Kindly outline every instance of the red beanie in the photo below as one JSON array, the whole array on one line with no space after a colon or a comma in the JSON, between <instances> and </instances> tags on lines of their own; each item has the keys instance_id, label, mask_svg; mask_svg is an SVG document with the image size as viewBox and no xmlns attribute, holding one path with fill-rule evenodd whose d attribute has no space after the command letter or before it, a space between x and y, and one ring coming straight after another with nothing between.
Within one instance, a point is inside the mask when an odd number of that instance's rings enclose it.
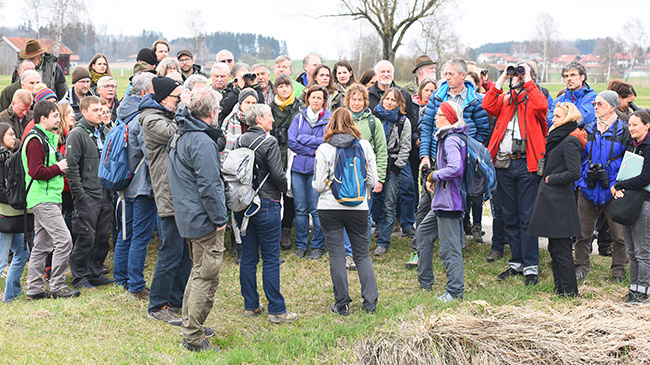
<instances>
[{"instance_id":1,"label":"red beanie","mask_svg":"<svg viewBox=\"0 0 650 365\"><path fill-rule=\"evenodd\" d=\"M458 120L456 113L453 108L449 103L450 102L444 102L440 105L440 109L449 122L452 124L456 123Z\"/></svg>"}]
</instances>

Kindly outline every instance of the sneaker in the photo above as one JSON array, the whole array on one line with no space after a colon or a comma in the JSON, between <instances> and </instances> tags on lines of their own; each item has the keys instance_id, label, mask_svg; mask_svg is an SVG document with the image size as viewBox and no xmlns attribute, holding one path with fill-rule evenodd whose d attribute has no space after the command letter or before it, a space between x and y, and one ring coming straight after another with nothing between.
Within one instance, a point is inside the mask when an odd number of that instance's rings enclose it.
<instances>
[{"instance_id":1,"label":"sneaker","mask_svg":"<svg viewBox=\"0 0 650 365\"><path fill-rule=\"evenodd\" d=\"M374 231L373 232L373 236L374 238L378 238L380 234L381 229L379 228L381 227L375 227Z\"/></svg>"},{"instance_id":2,"label":"sneaker","mask_svg":"<svg viewBox=\"0 0 650 365\"><path fill-rule=\"evenodd\" d=\"M630 299L631 301L632 296L634 296L634 291L630 290L626 294L622 299L622 301L628 303Z\"/></svg>"},{"instance_id":3,"label":"sneaker","mask_svg":"<svg viewBox=\"0 0 650 365\"><path fill-rule=\"evenodd\" d=\"M525 285L528 286L534 285L538 284L538 275L532 274L528 274L530 275L525 275Z\"/></svg>"},{"instance_id":4,"label":"sneaker","mask_svg":"<svg viewBox=\"0 0 650 365\"><path fill-rule=\"evenodd\" d=\"M168 308L170 312L179 316L182 314L182 307L177 307L170 305L168 305L167 308Z\"/></svg>"},{"instance_id":5,"label":"sneaker","mask_svg":"<svg viewBox=\"0 0 650 365\"><path fill-rule=\"evenodd\" d=\"M291 229L292 228L283 228L281 234L281 249L284 250L288 250L290 249L292 244L290 239Z\"/></svg>"},{"instance_id":6,"label":"sneaker","mask_svg":"<svg viewBox=\"0 0 650 365\"><path fill-rule=\"evenodd\" d=\"M503 254L505 253L494 250L487 256L487 262L493 262L500 259L505 255Z\"/></svg>"},{"instance_id":7,"label":"sneaker","mask_svg":"<svg viewBox=\"0 0 650 365\"><path fill-rule=\"evenodd\" d=\"M357 269L357 268L352 256L346 255L346 269L352 271L356 271Z\"/></svg>"},{"instance_id":8,"label":"sneaker","mask_svg":"<svg viewBox=\"0 0 650 365\"><path fill-rule=\"evenodd\" d=\"M142 291L136 292L128 292L135 298L141 300L149 300L150 290L146 287L141 290Z\"/></svg>"},{"instance_id":9,"label":"sneaker","mask_svg":"<svg viewBox=\"0 0 650 365\"><path fill-rule=\"evenodd\" d=\"M261 305L260 305L254 310L246 310L246 309L243 311L243 315L246 317L254 317L259 315L264 312L265 308Z\"/></svg>"},{"instance_id":10,"label":"sneaker","mask_svg":"<svg viewBox=\"0 0 650 365\"><path fill-rule=\"evenodd\" d=\"M627 303L646 303L648 300L648 295L645 293L640 292L636 291L632 291L630 290L629 294L628 292L629 297L624 301Z\"/></svg>"},{"instance_id":11,"label":"sneaker","mask_svg":"<svg viewBox=\"0 0 650 365\"><path fill-rule=\"evenodd\" d=\"M27 301L31 301L49 298L51 297L49 292L47 291L42 292L33 294L26 293L26 299Z\"/></svg>"},{"instance_id":12,"label":"sneaker","mask_svg":"<svg viewBox=\"0 0 650 365\"><path fill-rule=\"evenodd\" d=\"M106 285L114 283L114 279L110 279L102 275L102 276L97 279L91 280L89 280L89 283L95 287L100 286Z\"/></svg>"},{"instance_id":13,"label":"sneaker","mask_svg":"<svg viewBox=\"0 0 650 365\"><path fill-rule=\"evenodd\" d=\"M576 272L576 279L577 281L581 281L585 279L587 277L588 273L589 272L585 272L579 271L580 272Z\"/></svg>"},{"instance_id":14,"label":"sneaker","mask_svg":"<svg viewBox=\"0 0 650 365\"><path fill-rule=\"evenodd\" d=\"M220 350L211 345L207 339L204 339L200 345L199 346L195 346L188 343L187 342L185 338L184 338L181 345L188 350L193 352L210 351L218 351Z\"/></svg>"},{"instance_id":15,"label":"sneaker","mask_svg":"<svg viewBox=\"0 0 650 365\"><path fill-rule=\"evenodd\" d=\"M406 268L416 268L418 265L419 259L418 261L418 256L417 252L412 252L408 260L405 265Z\"/></svg>"},{"instance_id":16,"label":"sneaker","mask_svg":"<svg viewBox=\"0 0 650 365\"><path fill-rule=\"evenodd\" d=\"M362 306L362 310L368 314L375 314L376 312L376 308L370 308Z\"/></svg>"},{"instance_id":17,"label":"sneaker","mask_svg":"<svg viewBox=\"0 0 650 365\"><path fill-rule=\"evenodd\" d=\"M76 284L73 285L78 289L94 289L95 287L86 279L82 279Z\"/></svg>"},{"instance_id":18,"label":"sneaker","mask_svg":"<svg viewBox=\"0 0 650 365\"><path fill-rule=\"evenodd\" d=\"M438 301L444 303L448 303L453 301L457 299L447 292L444 292L446 293L437 298Z\"/></svg>"},{"instance_id":19,"label":"sneaker","mask_svg":"<svg viewBox=\"0 0 650 365\"><path fill-rule=\"evenodd\" d=\"M55 299L58 298L70 298L77 297L81 294L78 290L74 290L69 288L65 286L59 289L51 291L51 297Z\"/></svg>"},{"instance_id":20,"label":"sneaker","mask_svg":"<svg viewBox=\"0 0 650 365\"><path fill-rule=\"evenodd\" d=\"M508 268L507 270L499 274L498 277L499 280L503 280L509 277L519 276L523 276L523 272L519 271L516 271L516 270L512 268Z\"/></svg>"},{"instance_id":21,"label":"sneaker","mask_svg":"<svg viewBox=\"0 0 650 365\"><path fill-rule=\"evenodd\" d=\"M471 229L471 231L472 237L475 242L483 242L482 236L483 234L482 229L480 225L473 225Z\"/></svg>"},{"instance_id":22,"label":"sneaker","mask_svg":"<svg viewBox=\"0 0 650 365\"><path fill-rule=\"evenodd\" d=\"M295 255L299 258L304 258L306 253L306 250L301 248L297 248L295 252Z\"/></svg>"},{"instance_id":23,"label":"sneaker","mask_svg":"<svg viewBox=\"0 0 650 365\"><path fill-rule=\"evenodd\" d=\"M377 246L375 250L374 251L374 255L377 256L381 256L385 254L387 250L387 247L385 246Z\"/></svg>"},{"instance_id":24,"label":"sneaker","mask_svg":"<svg viewBox=\"0 0 650 365\"><path fill-rule=\"evenodd\" d=\"M318 248L316 249L312 249L308 257L307 258L311 260L317 260L324 256L324 250L322 249L318 249Z\"/></svg>"},{"instance_id":25,"label":"sneaker","mask_svg":"<svg viewBox=\"0 0 650 365\"><path fill-rule=\"evenodd\" d=\"M338 314L342 316L349 316L349 306L346 304L339 306L335 305L337 304L335 303L331 306L330 310L334 313Z\"/></svg>"},{"instance_id":26,"label":"sneaker","mask_svg":"<svg viewBox=\"0 0 650 365\"><path fill-rule=\"evenodd\" d=\"M148 311L147 316L151 319L159 320L175 326L181 326L182 321L179 317L173 314L166 306L157 311Z\"/></svg>"},{"instance_id":27,"label":"sneaker","mask_svg":"<svg viewBox=\"0 0 650 365\"><path fill-rule=\"evenodd\" d=\"M203 327L204 333L204 337L206 338L210 338L214 336L215 334L214 330L210 327L205 326Z\"/></svg>"},{"instance_id":28,"label":"sneaker","mask_svg":"<svg viewBox=\"0 0 650 365\"><path fill-rule=\"evenodd\" d=\"M275 315L269 314L267 318L270 322L278 324L283 323L290 323L298 319L299 315L296 313L292 313L288 311L287 312L280 314Z\"/></svg>"},{"instance_id":29,"label":"sneaker","mask_svg":"<svg viewBox=\"0 0 650 365\"><path fill-rule=\"evenodd\" d=\"M103 263L102 266L102 273L103 275L107 275L111 272L110 271Z\"/></svg>"},{"instance_id":30,"label":"sneaker","mask_svg":"<svg viewBox=\"0 0 650 365\"><path fill-rule=\"evenodd\" d=\"M415 228L412 227L402 232L402 236L405 237L411 238L415 237L416 232Z\"/></svg>"}]
</instances>

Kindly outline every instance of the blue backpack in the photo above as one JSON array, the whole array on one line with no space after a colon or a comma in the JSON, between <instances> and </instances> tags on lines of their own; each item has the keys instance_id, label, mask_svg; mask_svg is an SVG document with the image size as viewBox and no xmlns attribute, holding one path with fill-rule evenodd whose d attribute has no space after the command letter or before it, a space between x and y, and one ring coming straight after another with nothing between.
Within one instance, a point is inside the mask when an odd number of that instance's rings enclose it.
<instances>
[{"instance_id":1,"label":"blue backpack","mask_svg":"<svg viewBox=\"0 0 650 365\"><path fill-rule=\"evenodd\" d=\"M491 198L497 189L496 172L492 160L491 154L485 146L470 136L463 134L451 133L444 137L451 135L456 135L466 143L466 166L463 181L459 186L465 202L467 196L474 197L480 197L484 202ZM446 159L446 153L444 150L444 144L442 141L437 144L443 147L443 155Z\"/></svg>"},{"instance_id":2,"label":"blue backpack","mask_svg":"<svg viewBox=\"0 0 650 365\"><path fill-rule=\"evenodd\" d=\"M125 121L118 119L115 126L108 134L104 143L100 163L98 170L98 176L101 184L105 189L113 191L120 191L126 189L130 183L135 173L142 163L142 159L132 174L129 167L127 151L128 149L128 123L137 113L136 112Z\"/></svg>"},{"instance_id":3,"label":"blue backpack","mask_svg":"<svg viewBox=\"0 0 650 365\"><path fill-rule=\"evenodd\" d=\"M366 183L367 177L366 163L365 154L357 138L350 146L343 148L337 147L336 152L334 175L332 180L327 179L327 183L330 188L335 199L341 204L347 206L358 206L366 199L367 189Z\"/></svg>"}]
</instances>

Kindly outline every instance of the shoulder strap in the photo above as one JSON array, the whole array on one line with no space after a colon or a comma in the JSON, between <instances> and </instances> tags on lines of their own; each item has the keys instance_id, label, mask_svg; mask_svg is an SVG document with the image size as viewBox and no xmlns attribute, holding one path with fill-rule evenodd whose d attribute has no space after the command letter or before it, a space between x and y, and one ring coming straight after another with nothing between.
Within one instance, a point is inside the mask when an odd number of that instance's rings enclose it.
<instances>
[{"instance_id":1,"label":"shoulder strap","mask_svg":"<svg viewBox=\"0 0 650 365\"><path fill-rule=\"evenodd\" d=\"M370 112L368 119L369 131L370 129L371 134L369 142L372 144L370 145L374 145L374 137L376 126L376 120L373 114L371 113Z\"/></svg>"}]
</instances>

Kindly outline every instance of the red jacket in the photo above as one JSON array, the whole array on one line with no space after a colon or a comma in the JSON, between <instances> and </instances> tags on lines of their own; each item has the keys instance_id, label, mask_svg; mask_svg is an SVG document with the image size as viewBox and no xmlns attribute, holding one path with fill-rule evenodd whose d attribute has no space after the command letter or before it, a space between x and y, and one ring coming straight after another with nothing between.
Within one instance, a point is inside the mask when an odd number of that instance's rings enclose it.
<instances>
[{"instance_id":1,"label":"red jacket","mask_svg":"<svg viewBox=\"0 0 650 365\"><path fill-rule=\"evenodd\" d=\"M526 160L529 172L536 172L538 161L545 151L547 130L546 116L548 107L547 99L531 79L523 85L524 90L518 96L517 104L518 108L519 124L522 136L526 138ZM515 108L509 93L503 95L503 91L492 87L485 95L482 102L482 106L487 113L498 118L497 119L488 147L493 159L497 154L501 142L505 134L508 124L514 117Z\"/></svg>"}]
</instances>

